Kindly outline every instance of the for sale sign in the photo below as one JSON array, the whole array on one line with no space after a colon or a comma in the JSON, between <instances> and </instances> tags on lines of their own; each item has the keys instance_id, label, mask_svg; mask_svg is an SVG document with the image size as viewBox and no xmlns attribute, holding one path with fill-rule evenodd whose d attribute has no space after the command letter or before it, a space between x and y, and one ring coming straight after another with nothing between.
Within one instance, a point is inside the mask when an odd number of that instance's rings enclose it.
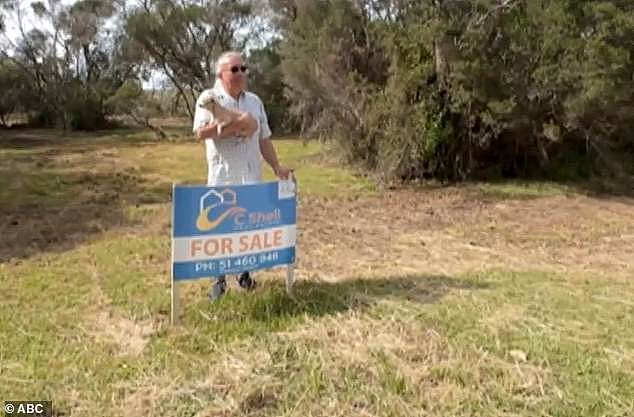
<instances>
[{"instance_id":1,"label":"for sale sign","mask_svg":"<svg viewBox=\"0 0 634 417\"><path fill-rule=\"evenodd\" d=\"M173 189L172 270L174 280L184 280L238 273L293 264L295 260L296 228L296 202L295 183L291 181L277 181L257 184L215 187L174 185Z\"/></svg>"}]
</instances>

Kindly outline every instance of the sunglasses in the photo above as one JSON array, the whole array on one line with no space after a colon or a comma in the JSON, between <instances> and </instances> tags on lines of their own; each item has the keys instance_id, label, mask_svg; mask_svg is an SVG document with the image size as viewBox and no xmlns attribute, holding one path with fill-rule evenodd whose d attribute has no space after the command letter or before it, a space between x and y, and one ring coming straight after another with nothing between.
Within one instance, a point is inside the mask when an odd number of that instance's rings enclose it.
<instances>
[{"instance_id":1,"label":"sunglasses","mask_svg":"<svg viewBox=\"0 0 634 417\"><path fill-rule=\"evenodd\" d=\"M241 65L243 66L233 66L229 69L232 73L236 73L239 71L246 73L248 69L249 68L245 65Z\"/></svg>"}]
</instances>

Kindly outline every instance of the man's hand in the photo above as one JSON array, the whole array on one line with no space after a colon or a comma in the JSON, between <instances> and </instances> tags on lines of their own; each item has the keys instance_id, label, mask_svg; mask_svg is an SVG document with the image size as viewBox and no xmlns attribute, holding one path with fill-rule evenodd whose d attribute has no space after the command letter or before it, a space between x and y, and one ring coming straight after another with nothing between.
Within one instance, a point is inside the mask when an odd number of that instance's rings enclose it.
<instances>
[{"instance_id":1,"label":"man's hand","mask_svg":"<svg viewBox=\"0 0 634 417\"><path fill-rule=\"evenodd\" d=\"M275 167L274 172L277 177L281 179L287 179L289 178L289 174L293 172L293 170L281 165L279 165Z\"/></svg>"},{"instance_id":2,"label":"man's hand","mask_svg":"<svg viewBox=\"0 0 634 417\"><path fill-rule=\"evenodd\" d=\"M201 127L196 131L196 135L197 139L201 140L208 139L214 139L218 137L217 132L217 124L212 122L208 123L208 124Z\"/></svg>"},{"instance_id":3,"label":"man's hand","mask_svg":"<svg viewBox=\"0 0 634 417\"><path fill-rule=\"evenodd\" d=\"M230 137L241 136L248 139L254 134L258 127L257 121L248 113L244 112L235 120L230 122L224 126L220 134L218 134L218 127L219 123L211 122L197 130L196 136L199 140L208 139L222 139Z\"/></svg>"},{"instance_id":4,"label":"man's hand","mask_svg":"<svg viewBox=\"0 0 634 417\"><path fill-rule=\"evenodd\" d=\"M293 170L281 165L278 161L275 149L270 139L260 139L259 143L262 156L269 165L277 177L281 179L289 179L289 174L293 172Z\"/></svg>"}]
</instances>

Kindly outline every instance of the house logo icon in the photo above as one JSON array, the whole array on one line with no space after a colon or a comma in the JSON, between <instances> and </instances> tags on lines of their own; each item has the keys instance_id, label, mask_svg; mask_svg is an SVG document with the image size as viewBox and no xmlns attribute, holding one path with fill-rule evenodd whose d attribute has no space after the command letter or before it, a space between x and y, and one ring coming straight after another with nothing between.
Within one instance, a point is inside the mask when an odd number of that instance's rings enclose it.
<instances>
[{"instance_id":1,"label":"house logo icon","mask_svg":"<svg viewBox=\"0 0 634 417\"><path fill-rule=\"evenodd\" d=\"M200 198L199 213L196 222L196 227L201 231L209 231L217 228L225 219L247 211L244 208L237 206L237 199L235 191L228 188L220 192L213 190L208 191Z\"/></svg>"}]
</instances>

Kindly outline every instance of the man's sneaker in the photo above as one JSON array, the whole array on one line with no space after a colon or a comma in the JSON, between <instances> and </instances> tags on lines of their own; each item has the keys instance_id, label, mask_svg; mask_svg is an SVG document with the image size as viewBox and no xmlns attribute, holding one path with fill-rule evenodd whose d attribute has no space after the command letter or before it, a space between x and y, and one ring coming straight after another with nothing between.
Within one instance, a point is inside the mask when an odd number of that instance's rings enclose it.
<instances>
[{"instance_id":1,"label":"man's sneaker","mask_svg":"<svg viewBox=\"0 0 634 417\"><path fill-rule=\"evenodd\" d=\"M219 299L225 293L226 289L226 280L224 276L221 276L215 279L210 292L209 297L211 301L215 301Z\"/></svg>"},{"instance_id":2,"label":"man's sneaker","mask_svg":"<svg viewBox=\"0 0 634 417\"><path fill-rule=\"evenodd\" d=\"M255 288L257 284L255 280L251 278L250 273L246 271L242 273L238 279L238 284L239 282L240 287L249 290L251 290Z\"/></svg>"}]
</instances>

